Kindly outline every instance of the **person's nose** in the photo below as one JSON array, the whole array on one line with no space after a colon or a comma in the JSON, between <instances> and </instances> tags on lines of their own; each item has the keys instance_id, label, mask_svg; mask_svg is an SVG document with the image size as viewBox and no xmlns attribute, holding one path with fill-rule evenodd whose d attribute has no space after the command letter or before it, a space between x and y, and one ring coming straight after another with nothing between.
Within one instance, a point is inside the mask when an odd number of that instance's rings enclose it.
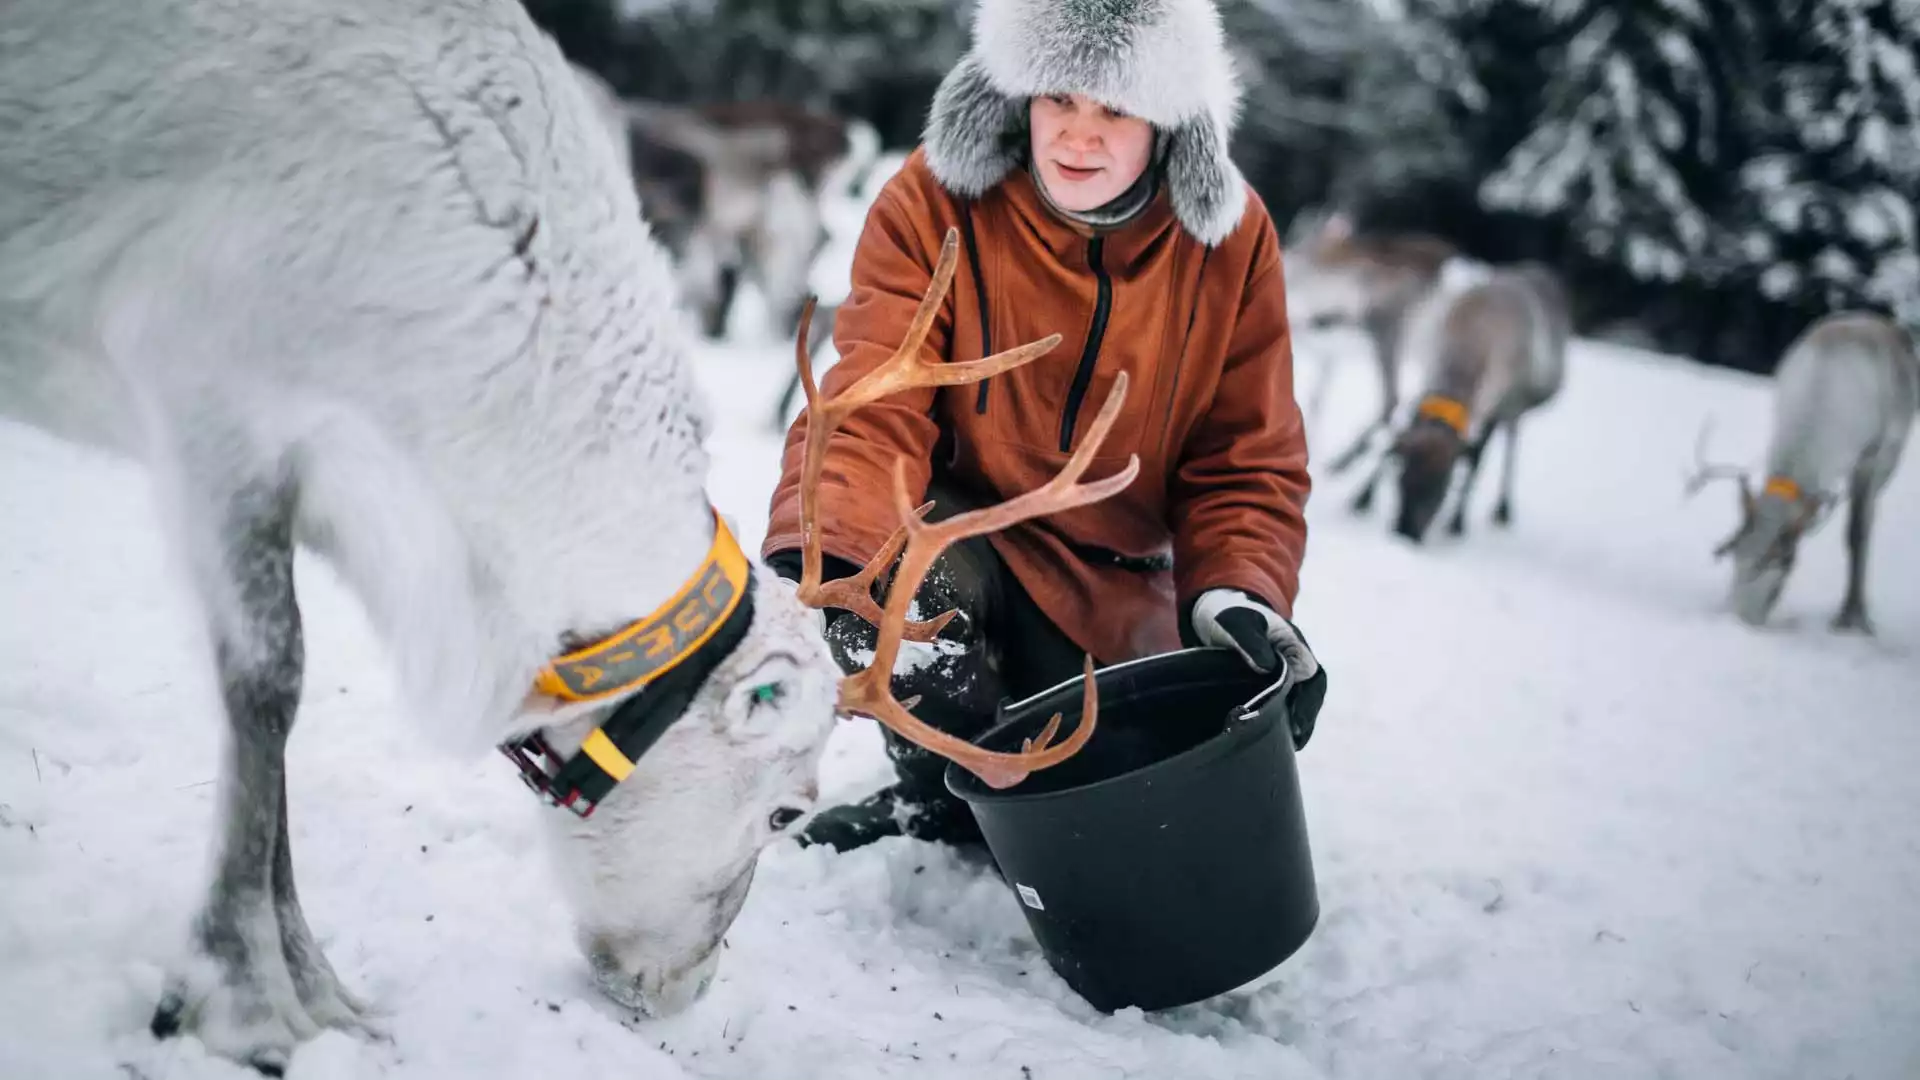
<instances>
[{"instance_id":1,"label":"person's nose","mask_svg":"<svg viewBox=\"0 0 1920 1080\"><path fill-rule=\"evenodd\" d=\"M1063 134L1061 141L1065 148L1076 154L1089 154L1100 150L1101 142L1099 135L1088 127L1070 124Z\"/></svg>"}]
</instances>

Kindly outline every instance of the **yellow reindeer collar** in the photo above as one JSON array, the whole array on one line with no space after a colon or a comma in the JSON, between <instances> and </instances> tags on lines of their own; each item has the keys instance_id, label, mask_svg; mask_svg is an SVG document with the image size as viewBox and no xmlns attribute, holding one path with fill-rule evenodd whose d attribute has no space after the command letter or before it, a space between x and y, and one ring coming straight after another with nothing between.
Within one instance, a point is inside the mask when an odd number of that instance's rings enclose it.
<instances>
[{"instance_id":1,"label":"yellow reindeer collar","mask_svg":"<svg viewBox=\"0 0 1920 1080\"><path fill-rule=\"evenodd\" d=\"M1763 495L1772 495L1789 502L1795 502L1800 499L1802 492L1800 485L1789 477L1774 475L1768 477L1762 489Z\"/></svg>"},{"instance_id":2,"label":"yellow reindeer collar","mask_svg":"<svg viewBox=\"0 0 1920 1080\"><path fill-rule=\"evenodd\" d=\"M1417 415L1437 420L1446 425L1463 439L1468 438L1469 426L1468 406L1458 400L1441 395L1426 395L1418 405Z\"/></svg>"},{"instance_id":3,"label":"yellow reindeer collar","mask_svg":"<svg viewBox=\"0 0 1920 1080\"><path fill-rule=\"evenodd\" d=\"M750 562L716 509L714 539L703 563L673 597L652 613L594 644L554 658L535 675L534 685L539 691L570 702L587 702L609 698L643 687L686 660L712 639L747 596L750 577Z\"/></svg>"}]
</instances>

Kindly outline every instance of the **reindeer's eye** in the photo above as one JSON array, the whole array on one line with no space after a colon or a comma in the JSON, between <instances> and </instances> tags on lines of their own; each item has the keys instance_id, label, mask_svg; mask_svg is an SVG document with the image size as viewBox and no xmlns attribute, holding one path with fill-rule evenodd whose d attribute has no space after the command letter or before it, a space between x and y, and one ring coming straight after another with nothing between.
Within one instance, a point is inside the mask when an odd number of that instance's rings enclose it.
<instances>
[{"instance_id":1,"label":"reindeer's eye","mask_svg":"<svg viewBox=\"0 0 1920 1080\"><path fill-rule=\"evenodd\" d=\"M764 707L777 707L786 694L780 683L766 683L754 687L750 692L750 709L757 709Z\"/></svg>"}]
</instances>

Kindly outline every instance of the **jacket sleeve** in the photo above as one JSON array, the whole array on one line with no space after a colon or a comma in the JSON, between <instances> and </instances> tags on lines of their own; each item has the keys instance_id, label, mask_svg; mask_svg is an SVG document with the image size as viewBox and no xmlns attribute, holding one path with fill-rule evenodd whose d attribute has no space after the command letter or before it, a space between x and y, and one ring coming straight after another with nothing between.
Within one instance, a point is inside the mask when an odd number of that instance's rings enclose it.
<instances>
[{"instance_id":1,"label":"jacket sleeve","mask_svg":"<svg viewBox=\"0 0 1920 1080\"><path fill-rule=\"evenodd\" d=\"M913 389L865 406L850 415L829 440L818 493L820 528L829 579L865 564L899 525L894 504L894 462L904 459L909 498L916 506L930 482L932 451L940 431L932 416L937 390ZM903 339L931 280L940 244L925 214L914 213L914 197L890 182L870 210L854 253L849 293L836 315L834 339L840 359L820 380L822 395L832 398L890 357ZM804 412L788 431L762 553L775 567L790 566L797 577L801 543L799 486L807 426ZM930 360L943 361L947 351L952 306L950 300L937 315L921 349Z\"/></svg>"},{"instance_id":2,"label":"jacket sleeve","mask_svg":"<svg viewBox=\"0 0 1920 1080\"><path fill-rule=\"evenodd\" d=\"M1188 438L1170 480L1170 521L1174 538L1175 575L1181 625L1185 626L1193 601L1208 588L1226 587L1244 590L1291 619L1306 542L1305 506L1311 485L1302 416L1294 394L1292 351L1278 241L1267 221L1240 298L1235 325L1212 401Z\"/></svg>"}]
</instances>

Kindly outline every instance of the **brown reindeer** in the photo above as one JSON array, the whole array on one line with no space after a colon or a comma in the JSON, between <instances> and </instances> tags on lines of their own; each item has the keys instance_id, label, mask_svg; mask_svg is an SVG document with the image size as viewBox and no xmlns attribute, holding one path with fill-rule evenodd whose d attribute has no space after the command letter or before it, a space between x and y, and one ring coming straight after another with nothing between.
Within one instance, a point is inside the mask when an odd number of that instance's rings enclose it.
<instances>
[{"instance_id":1,"label":"brown reindeer","mask_svg":"<svg viewBox=\"0 0 1920 1080\"><path fill-rule=\"evenodd\" d=\"M1420 542L1447 497L1455 466L1464 455L1468 469L1447 531L1454 536L1463 533L1466 507L1486 445L1504 427L1507 437L1501 491L1493 516L1495 524L1510 524L1518 426L1522 416L1556 396L1564 380L1566 346L1571 332L1566 294L1554 272L1539 264L1527 263L1487 270L1482 280L1434 294L1434 359L1428 369L1426 386L1413 414L1351 503L1355 513L1369 510L1376 485L1389 460L1399 461L1399 510L1394 532Z\"/></svg>"},{"instance_id":2,"label":"brown reindeer","mask_svg":"<svg viewBox=\"0 0 1920 1080\"><path fill-rule=\"evenodd\" d=\"M783 336L794 331L814 262L827 241L822 198L829 190L849 188L863 177L880 149L877 134L863 121L777 101L719 102L688 105L619 97L602 79L578 65L571 65L627 163L649 228L674 257L684 301L708 338L723 335L738 284L745 278L763 294L775 331Z\"/></svg>"},{"instance_id":3,"label":"brown reindeer","mask_svg":"<svg viewBox=\"0 0 1920 1080\"><path fill-rule=\"evenodd\" d=\"M715 103L691 107L629 102L637 184L656 182L656 163L664 164L675 188L674 222L665 238L679 261L689 299L709 337L723 334L739 281L751 281L763 294L775 332L785 336L795 328L814 262L828 239L821 197L831 188L850 183L877 152L878 140L862 122L777 102Z\"/></svg>"},{"instance_id":4,"label":"brown reindeer","mask_svg":"<svg viewBox=\"0 0 1920 1080\"><path fill-rule=\"evenodd\" d=\"M1336 474L1346 471L1364 454L1378 433L1389 429L1399 405L1398 375L1409 316L1440 282L1444 267L1460 253L1451 243L1430 234L1358 233L1348 215L1337 212L1324 217L1306 216L1287 245L1283 264L1290 318L1297 324L1312 327L1356 322L1371 339L1381 390L1381 405L1377 416L1348 447L1331 460L1330 469Z\"/></svg>"}]
</instances>

